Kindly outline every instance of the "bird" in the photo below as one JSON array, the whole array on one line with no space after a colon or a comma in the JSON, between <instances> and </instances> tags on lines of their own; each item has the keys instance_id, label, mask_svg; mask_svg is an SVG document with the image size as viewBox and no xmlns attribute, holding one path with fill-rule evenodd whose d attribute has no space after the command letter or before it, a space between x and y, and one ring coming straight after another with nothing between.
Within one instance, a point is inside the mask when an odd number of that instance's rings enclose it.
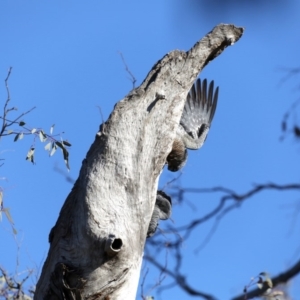
<instances>
[{"instance_id":1,"label":"bird","mask_svg":"<svg viewBox=\"0 0 300 300\"><path fill-rule=\"evenodd\" d=\"M147 238L153 236L159 224L160 219L161 220L166 220L170 217L172 208L172 202L171 197L167 195L167 194L160 190L158 190L157 193L156 200L154 208L147 232Z\"/></svg>"},{"instance_id":2,"label":"bird","mask_svg":"<svg viewBox=\"0 0 300 300\"><path fill-rule=\"evenodd\" d=\"M166 163L168 164L168 170L175 172L181 169L186 163L188 154L187 153L187 149L196 150L201 148L207 137L207 135L214 117L218 101L219 87L214 90L214 81L211 81L207 90L207 78L202 81L198 78L188 93L181 118L172 147L171 151L167 157Z\"/></svg>"}]
</instances>

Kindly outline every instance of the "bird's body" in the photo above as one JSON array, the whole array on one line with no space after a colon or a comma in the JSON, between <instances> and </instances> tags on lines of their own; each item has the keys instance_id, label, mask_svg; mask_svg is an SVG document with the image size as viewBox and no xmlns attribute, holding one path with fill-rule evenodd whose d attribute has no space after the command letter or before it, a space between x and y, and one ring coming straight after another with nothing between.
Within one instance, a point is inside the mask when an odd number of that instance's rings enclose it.
<instances>
[{"instance_id":1,"label":"bird's body","mask_svg":"<svg viewBox=\"0 0 300 300\"><path fill-rule=\"evenodd\" d=\"M185 165L187 158L187 149L191 149L195 150L200 148L203 144L206 138L214 116L217 104L219 87L217 87L214 93L214 82L210 81L209 87L207 92L207 79L203 80L202 85L200 80L198 78L188 94L180 122L177 130L176 137L173 143L172 150L167 158L168 168L171 171L177 171Z\"/></svg>"},{"instance_id":2,"label":"bird's body","mask_svg":"<svg viewBox=\"0 0 300 300\"><path fill-rule=\"evenodd\" d=\"M173 142L172 149L167 158L168 169L174 172L179 170L185 165L187 158L187 149L191 149L195 150L200 148L203 144L206 138L214 116L217 104L218 96L218 86L214 92L214 81L210 82L208 90L207 89L207 79L203 80L202 85L200 79L197 79L188 94L180 122L176 133L176 137ZM157 195L154 209L148 228L147 237L151 237L155 232L158 226L160 220L165 220L169 218L171 213L172 203L171 198L162 191L157 191Z\"/></svg>"}]
</instances>

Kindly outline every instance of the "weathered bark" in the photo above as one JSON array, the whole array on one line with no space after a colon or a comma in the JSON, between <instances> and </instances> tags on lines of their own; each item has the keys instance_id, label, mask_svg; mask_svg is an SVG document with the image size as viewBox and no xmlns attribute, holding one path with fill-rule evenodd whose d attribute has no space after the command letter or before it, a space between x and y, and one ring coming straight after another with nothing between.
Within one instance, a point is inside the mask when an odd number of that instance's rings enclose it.
<instances>
[{"instance_id":1,"label":"weathered bark","mask_svg":"<svg viewBox=\"0 0 300 300\"><path fill-rule=\"evenodd\" d=\"M156 63L142 84L127 95L124 99L117 103L107 122L100 129L83 162L79 176L63 206L56 224L49 235L50 247L36 290L34 299L134 299L137 288L144 246L148 228L155 202L159 177L171 148L180 119L187 93L203 67L220 54L227 46L231 45L241 37L244 29L222 24L215 28L187 52L175 50Z\"/></svg>"}]
</instances>

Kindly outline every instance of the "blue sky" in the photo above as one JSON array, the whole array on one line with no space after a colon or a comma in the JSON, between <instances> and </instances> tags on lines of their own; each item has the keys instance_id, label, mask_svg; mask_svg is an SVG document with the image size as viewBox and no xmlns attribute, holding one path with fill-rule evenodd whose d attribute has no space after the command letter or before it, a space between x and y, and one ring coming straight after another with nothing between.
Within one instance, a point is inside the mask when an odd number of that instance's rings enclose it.
<instances>
[{"instance_id":1,"label":"blue sky","mask_svg":"<svg viewBox=\"0 0 300 300\"><path fill-rule=\"evenodd\" d=\"M161 1L33 1L27 2L2 0L0 4L0 80L0 98L3 104L7 97L4 82L9 66L14 67L10 80L11 104L18 107L17 114L36 106L35 110L24 118L29 127L43 127L47 132L54 123L54 133L65 132L64 137L72 143L70 151L70 176L76 179L83 159L102 120L97 105L101 108L105 120L115 104L133 88L118 52L122 52L131 71L137 79L137 86L141 83L155 62L174 49L186 50L219 23L233 23L246 29L241 40L208 65L201 74L202 78L214 79L220 90L217 112L205 146L198 151L189 152L189 160L178 183L185 187L203 187L224 186L243 193L257 183L277 182L282 184L299 181L299 144L291 135L283 142L279 142L281 117L299 95L296 88L300 78L293 78L283 85L278 84L283 76L282 67L295 67L299 65L300 25L300 4L297 0L252 2L188 1L171 0ZM220 299L228 299L240 293L251 277L265 270L275 276L299 259L299 222L293 223L291 219L300 196L294 192L282 193L265 192L245 202L242 206L225 217L207 246L195 256L194 251L205 239L213 223L205 223L182 245L185 255L182 269L188 281L201 291L213 294ZM60 153L49 159L41 143L36 142L36 166L25 161L26 154L34 139L28 136L14 144L12 136L1 140L0 153L5 160L0 174L5 206L10 208L18 233L16 244L8 222L4 219L0 224L1 265L13 272L16 267L17 244L21 245L19 272L29 268L41 268L48 251L48 234L57 219L59 211L72 186L54 168L65 169ZM188 194L186 202L195 206L183 204L174 205L172 219L175 225L186 224L189 220L205 215L218 203L220 194ZM159 299L190 299L178 287L164 291L159 297L154 290L150 293ZM300 293L299 276L290 286L295 300ZM177 175L165 170L160 181L160 187ZM147 288L155 284L159 273L151 271L147 278Z\"/></svg>"}]
</instances>

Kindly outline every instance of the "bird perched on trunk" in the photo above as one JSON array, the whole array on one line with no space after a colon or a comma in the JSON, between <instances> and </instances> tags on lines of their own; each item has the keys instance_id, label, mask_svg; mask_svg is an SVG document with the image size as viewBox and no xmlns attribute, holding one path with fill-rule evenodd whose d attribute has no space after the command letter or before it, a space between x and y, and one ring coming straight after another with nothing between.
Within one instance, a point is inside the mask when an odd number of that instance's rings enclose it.
<instances>
[{"instance_id":1,"label":"bird perched on trunk","mask_svg":"<svg viewBox=\"0 0 300 300\"><path fill-rule=\"evenodd\" d=\"M157 194L155 206L153 212L148 229L147 233L147 237L149 237L153 236L159 224L160 219L161 220L166 220L170 217L172 208L172 202L170 196L169 196L162 191L157 191Z\"/></svg>"},{"instance_id":2,"label":"bird perched on trunk","mask_svg":"<svg viewBox=\"0 0 300 300\"><path fill-rule=\"evenodd\" d=\"M179 170L185 165L187 158L187 149L195 150L200 148L205 141L214 116L217 104L219 88L214 91L214 81L210 81L209 87L207 92L207 80L204 79L201 86L201 80L197 79L188 94L180 122L176 133L176 137L173 143L172 150L167 158L168 169L174 172Z\"/></svg>"}]
</instances>

